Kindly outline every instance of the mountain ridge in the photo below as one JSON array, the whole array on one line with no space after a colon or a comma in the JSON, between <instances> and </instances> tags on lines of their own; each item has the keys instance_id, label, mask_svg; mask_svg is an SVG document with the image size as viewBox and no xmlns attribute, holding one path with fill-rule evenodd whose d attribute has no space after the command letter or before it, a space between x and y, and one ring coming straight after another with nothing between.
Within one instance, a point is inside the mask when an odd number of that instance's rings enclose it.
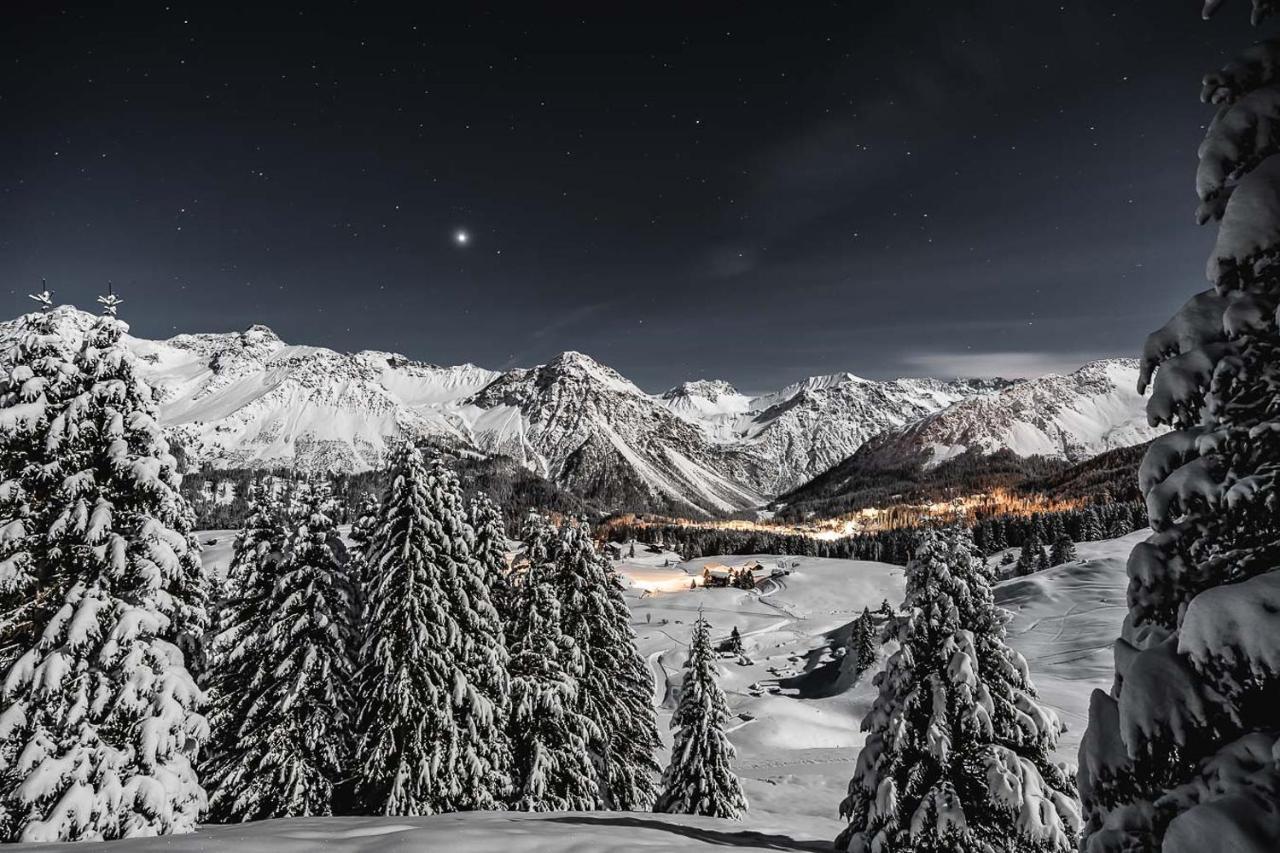
<instances>
[{"instance_id":1,"label":"mountain ridge","mask_svg":"<svg viewBox=\"0 0 1280 853\"><path fill-rule=\"evenodd\" d=\"M867 380L848 372L809 377L770 394L746 395L724 380L692 380L660 394L648 394L617 371L580 352L567 351L541 365L497 371L470 364L443 366L376 349L351 353L285 342L268 327L257 323L240 332L181 334L159 341L126 336L156 394L165 427L194 464L228 468L285 466L305 470L363 471L380 466L390 442L404 435L427 437L467 452L505 455L563 487L607 508L724 514L755 508L843 463L874 436L908 430L957 406L991 405L990 401L1036 380ZM74 346L92 321L91 315L65 306L56 309L59 325ZM0 324L0 338L12 336L16 321ZM1114 370L1100 395L1114 394ZM1117 422L1131 420L1128 410L1114 412Z\"/></svg>"}]
</instances>

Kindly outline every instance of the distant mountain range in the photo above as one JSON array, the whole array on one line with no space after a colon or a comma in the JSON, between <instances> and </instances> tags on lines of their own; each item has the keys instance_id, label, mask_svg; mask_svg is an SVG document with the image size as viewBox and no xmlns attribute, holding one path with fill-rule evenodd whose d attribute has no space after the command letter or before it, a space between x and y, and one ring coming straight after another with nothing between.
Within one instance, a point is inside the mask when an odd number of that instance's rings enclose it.
<instances>
[{"instance_id":1,"label":"distant mountain range","mask_svg":"<svg viewBox=\"0 0 1280 853\"><path fill-rule=\"evenodd\" d=\"M364 471L379 465L391 439L405 435L428 436L465 452L506 455L593 504L616 509L645 509L678 514L724 514L756 507L846 463L858 451L878 464L937 464L970 448L1076 460L1153 438L1136 391L1138 361L1118 358L1094 362L1069 375L1019 381L907 379L874 382L848 374L812 377L770 394L748 397L722 381L692 381L659 395L650 395L613 370L580 353L566 352L543 365L506 371L492 371L473 365L439 366L380 351L344 352L286 343L264 325L241 332L181 335L162 341L128 338L158 394L163 422L194 463L223 467L292 467L305 470ZM65 306L56 310L63 332L76 341L93 316ZM12 334L12 322L0 325L0 339Z\"/></svg>"}]
</instances>

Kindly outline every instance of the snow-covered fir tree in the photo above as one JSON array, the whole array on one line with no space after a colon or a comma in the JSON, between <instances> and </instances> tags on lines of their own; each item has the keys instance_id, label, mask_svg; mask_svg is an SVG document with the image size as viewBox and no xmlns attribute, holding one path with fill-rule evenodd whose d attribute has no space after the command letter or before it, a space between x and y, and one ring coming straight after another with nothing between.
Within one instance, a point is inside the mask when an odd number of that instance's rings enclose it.
<instances>
[{"instance_id":1,"label":"snow-covered fir tree","mask_svg":"<svg viewBox=\"0 0 1280 853\"><path fill-rule=\"evenodd\" d=\"M854 662L855 671L860 674L868 670L876 661L880 644L878 638L874 619L869 609L865 608L863 613L854 621L846 654L851 655Z\"/></svg>"},{"instance_id":2,"label":"snow-covered fir tree","mask_svg":"<svg viewBox=\"0 0 1280 853\"><path fill-rule=\"evenodd\" d=\"M1098 541L1105 538L1105 533L1096 507L1091 506L1086 509L1081 520L1081 531L1080 535L1081 541Z\"/></svg>"},{"instance_id":3,"label":"snow-covered fir tree","mask_svg":"<svg viewBox=\"0 0 1280 853\"><path fill-rule=\"evenodd\" d=\"M451 804L451 810L495 809L506 799L511 783L507 768L511 760L505 729L510 697L507 647L501 618L491 599L487 565L475 555L475 534L471 528L458 479L439 456L429 466L428 490L430 494L433 522L438 526L448 557L446 573L449 611L460 631L460 645L454 692L458 745L454 771L459 790Z\"/></svg>"},{"instance_id":4,"label":"snow-covered fir tree","mask_svg":"<svg viewBox=\"0 0 1280 853\"><path fill-rule=\"evenodd\" d=\"M475 536L473 552L483 571L490 598L504 625L511 623L514 604L514 591L509 574L506 531L501 511L487 495L481 493L474 496L468 504L468 519Z\"/></svg>"},{"instance_id":5,"label":"snow-covered fir tree","mask_svg":"<svg viewBox=\"0 0 1280 853\"><path fill-rule=\"evenodd\" d=\"M710 626L701 613L695 623L678 704L671 723L676 732L670 763L663 774L661 792L653 809L658 812L699 815L723 818L737 818L749 807L739 781L731 766L735 751L725 732L729 712L724 695L716 681L715 663L710 640Z\"/></svg>"},{"instance_id":6,"label":"snow-covered fir tree","mask_svg":"<svg viewBox=\"0 0 1280 853\"><path fill-rule=\"evenodd\" d=\"M1043 558L1043 550L1037 537L1033 534L1027 536L1022 545L1017 563L1017 575L1028 575L1037 570L1037 561Z\"/></svg>"},{"instance_id":7,"label":"snow-covered fir tree","mask_svg":"<svg viewBox=\"0 0 1280 853\"><path fill-rule=\"evenodd\" d=\"M68 578L52 574L55 558L47 552L52 544L46 534L57 506L52 499L63 480L64 465L70 461L64 410L70 399L81 393L83 384L68 341L63 338L52 313L51 294L46 290L32 296L41 309L19 318L13 344L3 355L0 377L0 665L5 673L16 658L34 645L39 632L61 605Z\"/></svg>"},{"instance_id":8,"label":"snow-covered fir tree","mask_svg":"<svg viewBox=\"0 0 1280 853\"><path fill-rule=\"evenodd\" d=\"M218 757L218 786L212 797L214 818L225 821L244 821L286 816L320 816L332 814L339 799L339 787L349 772L352 719L353 592L348 575L347 552L332 518L334 507L326 484L315 482L296 493L285 549L262 607L262 625L246 641L246 652L255 655L258 666L250 684L238 741L227 732L222 737L231 748ZM268 558L265 571L274 570Z\"/></svg>"},{"instance_id":9,"label":"snow-covered fir tree","mask_svg":"<svg viewBox=\"0 0 1280 853\"><path fill-rule=\"evenodd\" d=\"M645 810L653 803L658 768L654 755L660 743L652 701L653 681L648 665L636 648L636 639L620 581L609 562L597 552L585 521L562 525L556 550L555 580L564 629L574 640L584 657L584 670L578 679L581 710L593 721L600 736L592 741L591 750L600 775L601 808L620 811Z\"/></svg>"},{"instance_id":10,"label":"snow-covered fir tree","mask_svg":"<svg viewBox=\"0 0 1280 853\"><path fill-rule=\"evenodd\" d=\"M110 295L101 299L105 314L91 326L74 361L82 390L54 414L51 399L19 393L19 405L45 406L50 418L32 413L30 423L47 426L58 457L55 487L25 532L46 542L24 565L34 579L31 594L49 604L30 611L46 621L33 627L34 642L17 656L6 674L0 720L0 832L8 840L59 841L132 837L191 831L206 800L193 766L208 729L199 709L204 699L187 669L183 651L198 653L205 624L205 577L190 529L193 514L178 490L180 476L158 424L151 390L138 374L133 354L120 342L126 328L115 316L119 300Z\"/></svg>"},{"instance_id":11,"label":"snow-covered fir tree","mask_svg":"<svg viewBox=\"0 0 1280 853\"><path fill-rule=\"evenodd\" d=\"M851 822L837 840L838 848L865 853L1064 853L1074 850L1080 815L1071 778L1049 758L1062 728L1054 714L1038 705L1024 659L1005 644L1005 614L994 604L986 565L975 555L968 532L928 532L906 572L907 589L903 612L889 627L888 636L899 644L874 682L880 694L861 726L868 734L840 813Z\"/></svg>"},{"instance_id":12,"label":"snow-covered fir tree","mask_svg":"<svg viewBox=\"0 0 1280 853\"><path fill-rule=\"evenodd\" d=\"M1132 532L1128 517L1117 515L1109 521L1106 531L1106 538L1120 538Z\"/></svg>"},{"instance_id":13,"label":"snow-covered fir tree","mask_svg":"<svg viewBox=\"0 0 1280 853\"><path fill-rule=\"evenodd\" d=\"M244 527L237 535L227 573L226 599L218 615L206 679L208 687L211 737L202 766L202 781L211 794L211 820L238 819L230 809L243 782L247 770L242 744L253 737L251 710L261 690L262 656L273 617L274 588L280 573L287 533L282 505L269 487L260 481L250 484L247 497L248 513Z\"/></svg>"},{"instance_id":14,"label":"snow-covered fir tree","mask_svg":"<svg viewBox=\"0 0 1280 853\"><path fill-rule=\"evenodd\" d=\"M725 649L728 653L739 655L743 654L745 650L741 634L736 624L731 631L729 639L726 644Z\"/></svg>"},{"instance_id":15,"label":"snow-covered fir tree","mask_svg":"<svg viewBox=\"0 0 1280 853\"><path fill-rule=\"evenodd\" d=\"M368 569L365 574L363 629L357 696L359 710L357 772L363 807L373 813L393 815L425 815L448 810L461 794L455 772L460 744L454 710L454 682L465 688L465 676L461 673L463 632L450 610L451 588L459 568L438 516L442 511L433 481L418 449L408 442L397 449L391 461L391 483L383 499L377 523L369 534Z\"/></svg>"},{"instance_id":16,"label":"snow-covered fir tree","mask_svg":"<svg viewBox=\"0 0 1280 853\"><path fill-rule=\"evenodd\" d=\"M1153 533L1129 555L1129 611L1115 649L1116 680L1110 693L1095 690L1080 756L1080 785L1086 818L1083 849L1091 853L1158 850L1169 853L1227 850L1255 853L1280 849L1280 720L1274 708L1280 681L1280 483L1280 417L1275 389L1280 385L1280 337L1276 312L1280 296L1280 150L1274 128L1280 93L1280 41L1260 42L1205 80L1201 97L1218 108L1201 145L1197 185L1200 221L1220 223L1207 270L1211 288L1192 297L1167 325L1147 338L1140 384L1153 390L1147 408L1150 421L1175 428L1152 443L1140 468L1140 481ZM1274 0L1254 0L1255 20L1280 11ZM1224 4L1209 0L1206 15Z\"/></svg>"},{"instance_id":17,"label":"snow-covered fir tree","mask_svg":"<svg viewBox=\"0 0 1280 853\"><path fill-rule=\"evenodd\" d=\"M508 638L510 647L511 705L509 723L513 788L510 807L523 811L587 810L596 808L599 802L599 785L588 745L603 736L592 719L582 712L578 692L585 663L581 650L563 628L561 608L553 581L555 567L551 562L555 534L543 518L531 513L523 532L524 545L521 569L516 579L516 616Z\"/></svg>"},{"instance_id":18,"label":"snow-covered fir tree","mask_svg":"<svg viewBox=\"0 0 1280 853\"><path fill-rule=\"evenodd\" d=\"M361 499L354 514L348 538L349 544L348 550L350 565L349 574L358 599L365 587L365 570L368 564L368 560L371 537L378 524L380 506L376 496L365 494ZM363 602L359 602L359 610L363 611Z\"/></svg>"},{"instance_id":19,"label":"snow-covered fir tree","mask_svg":"<svg viewBox=\"0 0 1280 853\"><path fill-rule=\"evenodd\" d=\"M1054 566L1076 561L1078 557L1074 542L1065 534L1056 538L1053 544L1049 560L1050 564Z\"/></svg>"},{"instance_id":20,"label":"snow-covered fir tree","mask_svg":"<svg viewBox=\"0 0 1280 853\"><path fill-rule=\"evenodd\" d=\"M1043 548L1039 548L1035 560L1034 571L1041 572L1050 568L1051 564L1049 554Z\"/></svg>"}]
</instances>

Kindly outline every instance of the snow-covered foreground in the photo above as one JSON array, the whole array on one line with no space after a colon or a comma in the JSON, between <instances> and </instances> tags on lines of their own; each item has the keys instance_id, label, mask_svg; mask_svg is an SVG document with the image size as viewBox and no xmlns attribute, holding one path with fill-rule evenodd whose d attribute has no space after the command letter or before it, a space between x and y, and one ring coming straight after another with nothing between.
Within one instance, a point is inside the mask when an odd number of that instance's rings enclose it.
<instances>
[{"instance_id":1,"label":"snow-covered foreground","mask_svg":"<svg viewBox=\"0 0 1280 853\"><path fill-rule=\"evenodd\" d=\"M208 826L191 835L94 844L93 850L151 853L679 853L730 849L744 851L830 851L831 841L800 818L781 821L767 815L754 815L743 821L633 813L602 812L542 814L477 812L424 818L336 818L284 819L229 826ZM51 845L10 845L11 850L48 851Z\"/></svg>"},{"instance_id":2,"label":"snow-covered foreground","mask_svg":"<svg viewBox=\"0 0 1280 853\"><path fill-rule=\"evenodd\" d=\"M885 598L896 606L903 596L903 568L882 563L781 556L707 557L681 564L673 554L651 554L639 549L636 557L618 563L623 575L635 583L628 591L640 648L653 670L665 746L670 746L669 721L693 623L701 608L719 641L738 627L750 662L722 658L719 677L735 719L730 736L738 751L736 766L752 808L744 821L627 813L532 815L481 813L414 819L337 818L281 820L234 827L208 827L193 836L106 844L104 850L263 853L374 851L508 851L578 851L600 853L679 851L732 847L743 850L826 850L841 827L837 810L863 738L858 724L874 698L869 673L855 683L833 651L847 640L849 623L867 606L874 611ZM1057 711L1069 728L1061 743L1060 758L1073 763L1085 722L1089 692L1095 687L1109 688L1112 676L1111 648L1125 611L1125 557L1143 532L1119 539L1077 546L1082 561L997 585L997 601L1011 612L1010 641L1026 656L1043 701ZM785 568L790 574L761 582L757 592L723 588L688 590L687 583L708 563L742 564L754 558L767 569ZM222 568L232 536L222 531L199 534L202 543L217 538L217 545L206 548L206 559Z\"/></svg>"}]
</instances>

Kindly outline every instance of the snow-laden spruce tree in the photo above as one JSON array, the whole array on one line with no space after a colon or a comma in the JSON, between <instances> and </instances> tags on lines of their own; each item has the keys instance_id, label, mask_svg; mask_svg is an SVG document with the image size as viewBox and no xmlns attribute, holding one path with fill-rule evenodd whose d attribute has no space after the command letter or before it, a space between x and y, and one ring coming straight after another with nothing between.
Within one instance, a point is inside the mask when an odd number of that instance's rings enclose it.
<instances>
[{"instance_id":1,"label":"snow-laden spruce tree","mask_svg":"<svg viewBox=\"0 0 1280 853\"><path fill-rule=\"evenodd\" d=\"M510 578L507 557L507 542L505 526L501 511L487 495L479 493L468 503L468 520L475 537L473 552L483 571L490 599L504 624L510 624L514 601L514 592Z\"/></svg>"},{"instance_id":2,"label":"snow-laden spruce tree","mask_svg":"<svg viewBox=\"0 0 1280 853\"><path fill-rule=\"evenodd\" d=\"M653 809L658 812L699 815L724 818L737 818L749 807L737 777L730 766L736 753L724 730L730 716L724 694L717 683L708 623L701 613L695 623L678 704L671 723L676 732L670 763L662 776L661 792Z\"/></svg>"},{"instance_id":3,"label":"snow-laden spruce tree","mask_svg":"<svg viewBox=\"0 0 1280 853\"><path fill-rule=\"evenodd\" d=\"M365 572L367 568L371 538L378 523L380 506L377 498L372 495L363 495L355 512L348 537L350 568L349 573L357 598L357 610L362 612L364 605L360 598L366 585Z\"/></svg>"},{"instance_id":4,"label":"snow-laden spruce tree","mask_svg":"<svg viewBox=\"0 0 1280 853\"><path fill-rule=\"evenodd\" d=\"M508 640L510 647L511 704L509 721L512 787L510 807L524 811L588 810L598 807L599 785L588 745L602 736L593 720L580 710L579 679L584 669L583 653L563 629L561 609L553 581L555 568L550 559L556 536L544 519L531 513L523 532L524 545L519 572L515 580L516 608Z\"/></svg>"},{"instance_id":5,"label":"snow-laden spruce tree","mask_svg":"<svg viewBox=\"0 0 1280 853\"><path fill-rule=\"evenodd\" d=\"M218 787L213 796L214 816L223 821L245 821L287 816L325 816L333 813L340 783L350 774L352 696L353 594L347 572L347 553L332 517L334 506L326 483L311 482L293 494L292 520L283 555L262 608L264 614L258 637L247 640L258 664L250 685L239 740L226 739L235 748L218 756Z\"/></svg>"},{"instance_id":6,"label":"snow-laden spruce tree","mask_svg":"<svg viewBox=\"0 0 1280 853\"><path fill-rule=\"evenodd\" d=\"M430 465L428 486L435 509L434 518L450 551L452 567L447 574L450 611L461 632L460 664L454 684L455 717L458 735L458 751L453 771L460 791L451 804L451 811L497 809L509 793L511 781L507 770L511 759L505 730L510 698L508 656L502 620L490 597L486 565L475 556L475 534L468 521L468 515L457 476L438 456Z\"/></svg>"},{"instance_id":7,"label":"snow-laden spruce tree","mask_svg":"<svg viewBox=\"0 0 1280 853\"><path fill-rule=\"evenodd\" d=\"M218 614L206 678L209 697L210 740L201 767L202 781L210 794L209 819L216 821L244 819L236 807L237 799L253 766L244 762L258 753L246 749L254 738L252 709L262 690L262 660L271 650L264 648L274 619L275 587L280 576L287 535L283 506L267 484L260 481L249 485L246 525L237 535L226 581L227 598Z\"/></svg>"},{"instance_id":8,"label":"snow-laden spruce tree","mask_svg":"<svg viewBox=\"0 0 1280 853\"><path fill-rule=\"evenodd\" d=\"M873 617L869 609L864 607L864 611L853 623L846 654L853 657L855 673L861 674L865 672L876 662L880 644Z\"/></svg>"},{"instance_id":9,"label":"snow-laden spruce tree","mask_svg":"<svg viewBox=\"0 0 1280 853\"><path fill-rule=\"evenodd\" d=\"M470 550L471 532L466 525L456 480L441 465L428 466L416 446L406 442L393 453L391 483L382 501L378 523L370 535L365 590L364 641L360 655L359 690L358 787L367 810L387 815L421 815L456 810L499 807L508 789L505 717L507 701L506 653L501 627Z\"/></svg>"},{"instance_id":10,"label":"snow-laden spruce tree","mask_svg":"<svg viewBox=\"0 0 1280 853\"><path fill-rule=\"evenodd\" d=\"M1017 564L1017 574L1022 576L1029 575L1038 570L1038 562L1044 558L1044 552L1039 540L1034 534L1029 534L1022 545Z\"/></svg>"},{"instance_id":11,"label":"snow-laden spruce tree","mask_svg":"<svg viewBox=\"0 0 1280 853\"><path fill-rule=\"evenodd\" d=\"M1064 534L1054 540L1049 561L1052 566L1061 565L1067 563L1076 561L1078 557L1074 542Z\"/></svg>"},{"instance_id":12,"label":"snow-laden spruce tree","mask_svg":"<svg viewBox=\"0 0 1280 853\"><path fill-rule=\"evenodd\" d=\"M644 658L639 654L622 586L610 563L596 549L586 522L569 522L560 527L555 578L565 631L572 637L584 656L584 670L578 679L581 709L595 724L600 736L590 746L600 777L601 808L620 811L648 810L656 795L656 775L659 770L654 755L660 743L653 704L653 676Z\"/></svg>"},{"instance_id":13,"label":"snow-laden spruce tree","mask_svg":"<svg viewBox=\"0 0 1280 853\"><path fill-rule=\"evenodd\" d=\"M193 514L178 490L180 476L158 424L151 389L139 376L133 354L120 342L126 328L115 316L119 299L103 297L105 312L90 328L74 361L82 389L48 423L58 458L56 486L39 516L42 527L26 534L45 537L45 547L32 552L33 596L50 599L49 606L32 611L46 621L33 627L34 642L15 659L5 676L0 725L0 832L9 840L58 841L132 837L191 831L206 800L193 766L208 728L199 710L203 697L187 669L183 649L198 653L205 622L205 577L190 529Z\"/></svg>"},{"instance_id":14,"label":"snow-laden spruce tree","mask_svg":"<svg viewBox=\"0 0 1280 853\"><path fill-rule=\"evenodd\" d=\"M1081 541L1098 541L1106 538L1102 524L1096 507L1090 506L1083 513L1080 536Z\"/></svg>"},{"instance_id":15,"label":"snow-laden spruce tree","mask_svg":"<svg viewBox=\"0 0 1280 853\"><path fill-rule=\"evenodd\" d=\"M63 481L67 444L64 411L69 400L84 390L69 342L64 339L56 322L50 292L44 291L32 296L41 309L19 318L13 342L0 361L0 671L7 672L15 659L34 645L39 632L61 604L66 578L51 574L55 560L48 554L49 540L45 534L51 522L52 497Z\"/></svg>"},{"instance_id":16,"label":"snow-laden spruce tree","mask_svg":"<svg viewBox=\"0 0 1280 853\"><path fill-rule=\"evenodd\" d=\"M838 848L864 853L1065 853L1075 848L1080 812L1071 778L1050 757L1062 728L1054 714L1038 705L1024 659L1005 644L1005 614L994 604L987 567L975 553L969 533L959 530L927 533L906 573L907 586L903 614L890 622L885 635L899 645L875 680L880 695L861 725L868 734L840 812L851 821L837 841Z\"/></svg>"},{"instance_id":17,"label":"snow-laden spruce tree","mask_svg":"<svg viewBox=\"0 0 1280 853\"><path fill-rule=\"evenodd\" d=\"M1151 444L1139 472L1153 534L1129 556L1129 611L1116 646L1116 680L1110 693L1095 690L1080 756L1080 787L1085 807L1084 849L1090 853L1154 849L1167 853L1219 850L1259 853L1280 849L1280 723L1275 704L1280 685L1280 430L1280 331L1276 326L1280 291L1280 218L1280 41L1262 41L1205 80L1201 97L1218 108L1201 146L1197 183L1200 222L1218 221L1217 241L1206 267L1211 288L1196 295L1145 344L1140 391L1151 385L1148 420L1175 428ZM1255 23L1280 9L1273 0L1254 0ZM1222 3L1210 0L1206 16Z\"/></svg>"}]
</instances>

